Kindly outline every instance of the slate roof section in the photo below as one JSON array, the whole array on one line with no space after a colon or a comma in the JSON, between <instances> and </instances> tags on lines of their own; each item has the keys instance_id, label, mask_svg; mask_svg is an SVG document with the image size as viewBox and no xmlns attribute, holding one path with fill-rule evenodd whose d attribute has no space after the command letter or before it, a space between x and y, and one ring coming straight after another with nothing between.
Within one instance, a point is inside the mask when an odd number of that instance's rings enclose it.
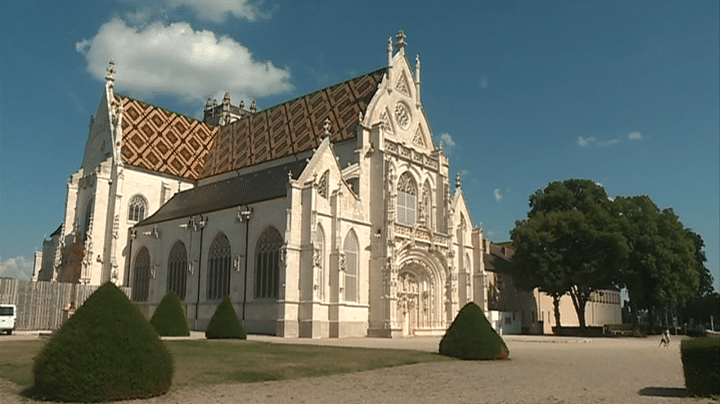
<instances>
[{"instance_id":1,"label":"slate roof section","mask_svg":"<svg viewBox=\"0 0 720 404\"><path fill-rule=\"evenodd\" d=\"M490 244L490 249L489 253L484 254L484 258L485 270L500 273L510 273L512 268L512 262L515 252L515 246L511 243L505 243L495 244Z\"/></svg>"},{"instance_id":2,"label":"slate roof section","mask_svg":"<svg viewBox=\"0 0 720 404\"><path fill-rule=\"evenodd\" d=\"M368 105L388 68L383 68L364 75L266 109L222 127L202 173L201 179L229 171L309 150L318 146L324 134L323 123L327 117L331 123L331 141L335 142L355 137L355 130L361 111L364 115Z\"/></svg>"},{"instance_id":3,"label":"slate roof section","mask_svg":"<svg viewBox=\"0 0 720 404\"><path fill-rule=\"evenodd\" d=\"M193 188L176 194L153 215L138 223L136 227L143 226L220 210L282 197L287 194L288 172L292 174L292 179L297 179L308 164L306 159L300 159L292 162L249 173L243 175Z\"/></svg>"},{"instance_id":4,"label":"slate roof section","mask_svg":"<svg viewBox=\"0 0 720 404\"><path fill-rule=\"evenodd\" d=\"M201 121L115 93L116 100L121 101L125 110L122 123L123 139L121 153L123 164L147 169L196 181L202 172L218 131L217 127L209 126Z\"/></svg>"}]
</instances>

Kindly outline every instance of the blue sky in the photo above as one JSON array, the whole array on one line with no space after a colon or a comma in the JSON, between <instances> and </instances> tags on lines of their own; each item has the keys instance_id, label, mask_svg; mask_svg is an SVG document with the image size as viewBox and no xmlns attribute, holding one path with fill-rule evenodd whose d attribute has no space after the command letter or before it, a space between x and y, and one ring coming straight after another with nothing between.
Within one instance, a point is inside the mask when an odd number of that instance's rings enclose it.
<instances>
[{"instance_id":1,"label":"blue sky","mask_svg":"<svg viewBox=\"0 0 720 404\"><path fill-rule=\"evenodd\" d=\"M719 1L465 1L461 2L385 1L273 1L171 0L29 1L0 3L0 274L23 277L31 273L33 253L62 220L68 177L80 167L90 118L98 108L108 58L117 62L116 91L198 118L206 99L231 91L233 101L256 99L260 109L382 67L386 60L387 39L401 29L407 33L408 53L422 57L422 100L437 143L442 138L451 160L451 172L463 174L463 186L476 225L482 223L486 236L495 241L507 240L516 220L526 217L529 195L556 180L587 177L603 184L610 196L648 194L661 208L672 207L685 224L705 239L708 265L720 289L719 240L720 226Z\"/></svg>"}]
</instances>

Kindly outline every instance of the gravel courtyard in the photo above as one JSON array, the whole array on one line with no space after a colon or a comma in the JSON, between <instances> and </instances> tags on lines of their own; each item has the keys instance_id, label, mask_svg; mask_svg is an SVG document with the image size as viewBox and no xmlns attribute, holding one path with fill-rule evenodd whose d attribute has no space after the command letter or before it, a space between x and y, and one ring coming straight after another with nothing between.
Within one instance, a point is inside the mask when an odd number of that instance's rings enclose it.
<instances>
[{"instance_id":1,"label":"gravel courtyard","mask_svg":"<svg viewBox=\"0 0 720 404\"><path fill-rule=\"evenodd\" d=\"M505 336L512 360L496 362L457 361L420 364L336 376L247 384L225 384L202 388L173 390L167 395L149 400L132 401L139 403L290 403L602 403L709 403L713 401L684 397L684 383L678 338L673 339L670 349L658 348L658 338L635 339L631 338L610 339L598 338L594 339L517 336ZM392 340L362 338L334 340L287 340L271 337L250 336L249 340L258 340L282 343L302 343L436 351L440 338L419 338ZM0 402L19 401L19 397L0 394Z\"/></svg>"}]
</instances>

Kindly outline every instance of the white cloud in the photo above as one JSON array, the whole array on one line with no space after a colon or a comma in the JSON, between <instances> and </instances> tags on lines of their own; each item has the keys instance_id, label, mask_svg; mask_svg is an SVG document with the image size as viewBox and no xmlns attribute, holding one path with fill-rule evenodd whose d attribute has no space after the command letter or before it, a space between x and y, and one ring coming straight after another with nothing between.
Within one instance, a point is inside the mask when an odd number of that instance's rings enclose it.
<instances>
[{"instance_id":1,"label":"white cloud","mask_svg":"<svg viewBox=\"0 0 720 404\"><path fill-rule=\"evenodd\" d=\"M193 11L196 17L202 19L220 23L226 21L228 15L233 15L238 18L242 18L253 21L259 18L268 18L269 14L260 10L259 4L254 4L248 0L160 0L151 4L145 0L126 0L127 3L133 3L141 9L127 16L133 16L134 21L140 21L154 13L164 14L171 10L175 10L181 8L188 8Z\"/></svg>"},{"instance_id":2,"label":"white cloud","mask_svg":"<svg viewBox=\"0 0 720 404\"><path fill-rule=\"evenodd\" d=\"M441 142L443 143L443 146L446 154L449 155L452 151L452 150L455 146L455 142L452 137L449 133L442 133L439 137Z\"/></svg>"},{"instance_id":3,"label":"white cloud","mask_svg":"<svg viewBox=\"0 0 720 404\"><path fill-rule=\"evenodd\" d=\"M495 200L500 201L504 198L503 197L501 190L498 188L497 187L494 191Z\"/></svg>"},{"instance_id":4,"label":"white cloud","mask_svg":"<svg viewBox=\"0 0 720 404\"><path fill-rule=\"evenodd\" d=\"M17 257L4 260L0 259L0 277L8 277L26 281L31 279L33 270L33 263L29 260L22 256Z\"/></svg>"},{"instance_id":5,"label":"white cloud","mask_svg":"<svg viewBox=\"0 0 720 404\"><path fill-rule=\"evenodd\" d=\"M76 48L87 60L87 70L97 78L105 78L108 61L112 59L116 64L116 88L120 91L127 91L133 94L162 94L179 96L188 102L203 102L208 98L229 91L236 104L240 99L247 100L291 90L293 86L288 82L290 75L288 70L275 67L272 62L255 61L249 49L228 36L217 37L211 30L194 31L186 21L166 25L160 22L155 22L140 29L129 26L121 19L115 18L101 26L96 36L77 43Z\"/></svg>"},{"instance_id":6,"label":"white cloud","mask_svg":"<svg viewBox=\"0 0 720 404\"><path fill-rule=\"evenodd\" d=\"M635 131L628 134L627 138L631 140L639 140L643 139L641 132Z\"/></svg>"},{"instance_id":7,"label":"white cloud","mask_svg":"<svg viewBox=\"0 0 720 404\"><path fill-rule=\"evenodd\" d=\"M586 147L596 142L596 138L594 136L586 137L578 136L577 143L578 145L582 147Z\"/></svg>"},{"instance_id":8,"label":"white cloud","mask_svg":"<svg viewBox=\"0 0 720 404\"><path fill-rule=\"evenodd\" d=\"M620 142L620 139L612 139L608 141L601 144L601 146L608 146L616 144Z\"/></svg>"}]
</instances>

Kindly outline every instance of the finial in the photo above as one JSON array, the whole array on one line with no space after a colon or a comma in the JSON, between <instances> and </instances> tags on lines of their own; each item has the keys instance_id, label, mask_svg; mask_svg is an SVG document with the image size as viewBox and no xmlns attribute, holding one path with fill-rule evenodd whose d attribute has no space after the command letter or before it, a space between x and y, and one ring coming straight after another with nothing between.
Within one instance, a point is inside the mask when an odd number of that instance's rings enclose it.
<instances>
[{"instance_id":1,"label":"finial","mask_svg":"<svg viewBox=\"0 0 720 404\"><path fill-rule=\"evenodd\" d=\"M456 177L456 188L461 188L461 176L460 172L457 172Z\"/></svg>"},{"instance_id":2,"label":"finial","mask_svg":"<svg viewBox=\"0 0 720 404\"><path fill-rule=\"evenodd\" d=\"M241 111L244 110L245 107L244 100L241 100L239 104L239 108Z\"/></svg>"},{"instance_id":3,"label":"finial","mask_svg":"<svg viewBox=\"0 0 720 404\"><path fill-rule=\"evenodd\" d=\"M406 40L406 36L403 30L399 30L396 36L396 45L398 49L398 52L404 51L405 46L407 45Z\"/></svg>"},{"instance_id":4,"label":"finial","mask_svg":"<svg viewBox=\"0 0 720 404\"><path fill-rule=\"evenodd\" d=\"M208 98L205 106L205 110L210 110L212 107L212 99L210 98Z\"/></svg>"},{"instance_id":5,"label":"finial","mask_svg":"<svg viewBox=\"0 0 720 404\"><path fill-rule=\"evenodd\" d=\"M114 78L116 72L115 67L115 62L112 60L110 60L107 69L106 68L107 72L106 80L112 82L115 80L115 76Z\"/></svg>"},{"instance_id":6,"label":"finial","mask_svg":"<svg viewBox=\"0 0 720 404\"><path fill-rule=\"evenodd\" d=\"M230 93L228 92L227 91L224 95L223 100L223 104L227 104L229 105L231 101Z\"/></svg>"},{"instance_id":7,"label":"finial","mask_svg":"<svg viewBox=\"0 0 720 404\"><path fill-rule=\"evenodd\" d=\"M388 65L391 65L392 61L393 52L392 37L388 37L387 51L388 57Z\"/></svg>"},{"instance_id":8,"label":"finial","mask_svg":"<svg viewBox=\"0 0 720 404\"><path fill-rule=\"evenodd\" d=\"M330 136L330 132L331 122L328 117L323 121L324 137L326 137Z\"/></svg>"},{"instance_id":9,"label":"finial","mask_svg":"<svg viewBox=\"0 0 720 404\"><path fill-rule=\"evenodd\" d=\"M252 113L256 113L257 111L257 105L255 100L252 100L250 107L250 112Z\"/></svg>"},{"instance_id":10,"label":"finial","mask_svg":"<svg viewBox=\"0 0 720 404\"><path fill-rule=\"evenodd\" d=\"M358 114L358 119L359 123L363 123L362 122L364 118L362 110L360 110Z\"/></svg>"}]
</instances>

